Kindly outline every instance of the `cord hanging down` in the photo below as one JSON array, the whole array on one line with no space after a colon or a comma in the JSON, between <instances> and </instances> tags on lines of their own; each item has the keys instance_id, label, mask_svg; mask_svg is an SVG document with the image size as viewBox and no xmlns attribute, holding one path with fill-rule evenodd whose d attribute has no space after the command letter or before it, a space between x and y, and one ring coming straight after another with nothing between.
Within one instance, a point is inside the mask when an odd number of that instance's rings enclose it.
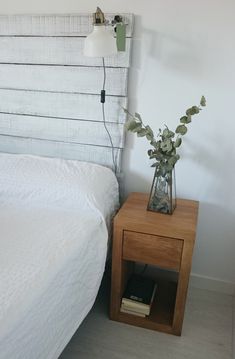
<instances>
[{"instance_id":1,"label":"cord hanging down","mask_svg":"<svg viewBox=\"0 0 235 359\"><path fill-rule=\"evenodd\" d=\"M107 127L105 115L105 106L104 108L105 100L105 94L106 76L106 70L104 57L102 57L103 71L103 86L101 92L101 98L100 100L102 105L102 109L103 123L106 131L108 135L111 147L112 153L112 158L115 175L117 172L117 168L114 151L114 147L111 135Z\"/></svg>"}]
</instances>

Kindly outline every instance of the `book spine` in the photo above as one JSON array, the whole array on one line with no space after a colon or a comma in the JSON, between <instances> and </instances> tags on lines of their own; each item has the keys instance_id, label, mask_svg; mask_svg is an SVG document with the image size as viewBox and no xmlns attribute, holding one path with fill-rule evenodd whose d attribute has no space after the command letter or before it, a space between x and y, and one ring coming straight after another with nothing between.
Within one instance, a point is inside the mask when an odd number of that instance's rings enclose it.
<instances>
[{"instance_id":1,"label":"book spine","mask_svg":"<svg viewBox=\"0 0 235 359\"><path fill-rule=\"evenodd\" d=\"M148 308L141 308L134 306L127 304L129 305L127 305L123 303L122 304L122 308L125 308L127 310L135 311L142 314L147 315L151 314L150 313L150 307Z\"/></svg>"}]
</instances>

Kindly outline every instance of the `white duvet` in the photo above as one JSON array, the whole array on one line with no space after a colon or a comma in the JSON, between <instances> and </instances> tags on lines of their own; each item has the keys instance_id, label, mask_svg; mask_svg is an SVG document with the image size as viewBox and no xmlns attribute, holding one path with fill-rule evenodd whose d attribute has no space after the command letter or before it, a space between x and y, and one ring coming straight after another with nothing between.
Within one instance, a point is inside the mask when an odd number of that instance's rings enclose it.
<instances>
[{"instance_id":1,"label":"white duvet","mask_svg":"<svg viewBox=\"0 0 235 359\"><path fill-rule=\"evenodd\" d=\"M42 158L33 156L0 154L0 359L52 359L57 358L93 305L103 274L107 252L108 229L107 225L118 206L118 187L116 179L111 170L98 165L76 161Z\"/></svg>"}]
</instances>

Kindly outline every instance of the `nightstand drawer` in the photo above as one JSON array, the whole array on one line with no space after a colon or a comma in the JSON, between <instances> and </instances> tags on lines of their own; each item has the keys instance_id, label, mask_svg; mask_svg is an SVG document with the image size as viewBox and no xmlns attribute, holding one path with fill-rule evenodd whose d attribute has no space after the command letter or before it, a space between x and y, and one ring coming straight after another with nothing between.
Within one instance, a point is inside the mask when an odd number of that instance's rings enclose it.
<instances>
[{"instance_id":1,"label":"nightstand drawer","mask_svg":"<svg viewBox=\"0 0 235 359\"><path fill-rule=\"evenodd\" d=\"M134 232L128 231L124 231L123 250L123 259L128 260L140 262L148 264L158 265L160 267L167 268L175 270L180 270L181 256L183 245L183 241L178 239L162 237L158 236Z\"/></svg>"}]
</instances>

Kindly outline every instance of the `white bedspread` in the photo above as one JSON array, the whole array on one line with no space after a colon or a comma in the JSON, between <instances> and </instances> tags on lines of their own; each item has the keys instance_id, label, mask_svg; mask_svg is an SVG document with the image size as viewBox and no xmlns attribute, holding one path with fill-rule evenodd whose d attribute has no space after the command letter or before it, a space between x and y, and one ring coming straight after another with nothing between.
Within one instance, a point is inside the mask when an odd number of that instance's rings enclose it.
<instances>
[{"instance_id":1,"label":"white bedspread","mask_svg":"<svg viewBox=\"0 0 235 359\"><path fill-rule=\"evenodd\" d=\"M111 171L101 166L75 161L42 158L24 155L12 155L0 154L0 359L47 359L57 358L93 305L102 277L106 260L108 234L106 222L110 219L118 205L118 188L116 179Z\"/></svg>"}]
</instances>

